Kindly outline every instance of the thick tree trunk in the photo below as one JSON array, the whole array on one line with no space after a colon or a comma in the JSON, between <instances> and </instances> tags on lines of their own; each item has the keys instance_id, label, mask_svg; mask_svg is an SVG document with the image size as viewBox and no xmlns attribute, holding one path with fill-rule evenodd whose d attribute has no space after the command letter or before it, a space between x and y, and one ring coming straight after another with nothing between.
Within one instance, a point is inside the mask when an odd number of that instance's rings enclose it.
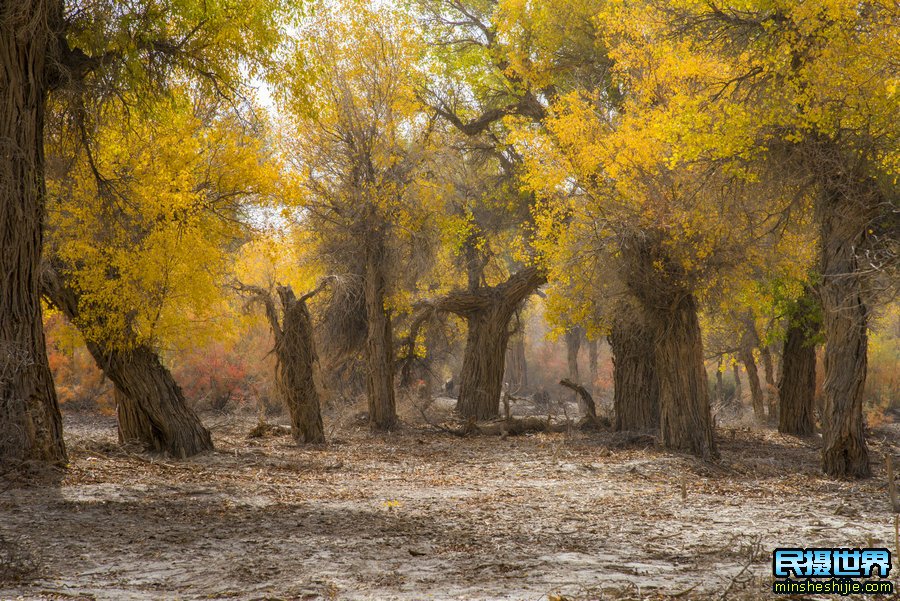
<instances>
[{"instance_id":1,"label":"thick tree trunk","mask_svg":"<svg viewBox=\"0 0 900 601\"><path fill-rule=\"evenodd\" d=\"M0 7L0 406L0 463L28 460L62 463L66 461L61 418L47 358L40 305L39 270L43 241L42 229L45 207L43 132L50 44L56 39L49 25L60 20L56 3L34 0L17 0Z\"/></svg>"},{"instance_id":2,"label":"thick tree trunk","mask_svg":"<svg viewBox=\"0 0 900 601\"><path fill-rule=\"evenodd\" d=\"M808 341L805 328L797 324L792 324L787 331L782 357L783 364L781 380L778 387L780 402L778 428L780 433L802 436L807 436L814 432L815 424L814 415L816 364L815 345Z\"/></svg>"},{"instance_id":3,"label":"thick tree trunk","mask_svg":"<svg viewBox=\"0 0 900 601\"><path fill-rule=\"evenodd\" d=\"M765 380L765 396L767 405L768 419L773 424L777 423L778 417L778 399L777 384L775 379L774 364L771 349L765 345L760 348L760 354L763 364Z\"/></svg>"},{"instance_id":4,"label":"thick tree trunk","mask_svg":"<svg viewBox=\"0 0 900 601\"><path fill-rule=\"evenodd\" d=\"M613 353L614 403L614 430L619 431L630 431L653 430L659 427L659 387L653 347L653 335L647 326L633 320L617 320L608 338Z\"/></svg>"},{"instance_id":5,"label":"thick tree trunk","mask_svg":"<svg viewBox=\"0 0 900 601\"><path fill-rule=\"evenodd\" d=\"M468 332L461 373L457 410L461 416L467 419L483 420L497 417L499 413L499 404L502 387L505 354L509 335L508 330L509 316L497 306L494 310L478 314L467 319Z\"/></svg>"},{"instance_id":6,"label":"thick tree trunk","mask_svg":"<svg viewBox=\"0 0 900 601\"><path fill-rule=\"evenodd\" d=\"M314 341L312 320L306 305L307 295L297 299L290 287L283 286L278 288L278 293L282 307L281 332L276 334L275 352L277 357L276 378L276 385L289 410L293 438L299 443L324 443L325 439L319 396L314 377L314 368L317 357Z\"/></svg>"},{"instance_id":7,"label":"thick tree trunk","mask_svg":"<svg viewBox=\"0 0 900 601\"><path fill-rule=\"evenodd\" d=\"M525 342L524 333L520 331L513 335L511 338L506 360L507 366L505 379L512 392L522 392L528 387L527 364L525 353Z\"/></svg>"},{"instance_id":8,"label":"thick tree trunk","mask_svg":"<svg viewBox=\"0 0 900 601\"><path fill-rule=\"evenodd\" d=\"M367 391L370 427L375 430L392 430L397 424L393 372L394 359L393 354L393 340L391 316L385 306L384 246L383 241L379 240L368 242L366 249L365 297L367 321L366 356L367 370Z\"/></svg>"},{"instance_id":9,"label":"thick tree trunk","mask_svg":"<svg viewBox=\"0 0 900 601\"><path fill-rule=\"evenodd\" d=\"M742 384L740 374L740 367L737 361L733 361L732 363L734 383L734 398L737 404L740 405L742 404Z\"/></svg>"},{"instance_id":10,"label":"thick tree trunk","mask_svg":"<svg viewBox=\"0 0 900 601\"><path fill-rule=\"evenodd\" d=\"M668 448L685 450L705 459L717 457L710 411L708 388L703 360L702 342L694 297L689 294L682 294L669 305L672 310L654 317L655 333L655 356L659 377L660 428L663 444Z\"/></svg>"},{"instance_id":11,"label":"thick tree trunk","mask_svg":"<svg viewBox=\"0 0 900 601\"><path fill-rule=\"evenodd\" d=\"M196 415L187 405L182 392L169 371L160 361L158 355L150 348L142 345L127 352L107 351L95 343L89 342L87 346L97 363L114 384L117 390L117 412L119 419L119 440L126 443L134 442L141 444L149 451L166 453L177 458L183 458L214 449L210 434Z\"/></svg>"},{"instance_id":12,"label":"thick tree trunk","mask_svg":"<svg viewBox=\"0 0 900 601\"><path fill-rule=\"evenodd\" d=\"M116 389L117 409L120 441L141 443L147 450L167 453L180 459L213 449L210 433L203 426L197 415L188 407L181 390L168 369L163 365L155 351L146 345L138 344L133 349L120 351L88 338L85 344L98 366L113 383ZM65 283L59 270L46 266L43 273L42 292L77 328L81 322L77 292Z\"/></svg>"},{"instance_id":13,"label":"thick tree trunk","mask_svg":"<svg viewBox=\"0 0 900 601\"><path fill-rule=\"evenodd\" d=\"M755 418L760 423L764 423L766 418L765 409L765 403L758 373L758 369L754 358L752 348L745 348L739 352L739 357L744 366L751 392L751 400Z\"/></svg>"},{"instance_id":14,"label":"thick tree trunk","mask_svg":"<svg viewBox=\"0 0 900 601\"><path fill-rule=\"evenodd\" d=\"M843 182L831 182L836 188L826 190L819 208L821 216L821 280L820 293L824 315L824 331L826 342L824 358L825 375L822 425L824 438L823 469L829 475L840 477L867 477L871 474L863 422L862 405L867 369L867 307L863 297L863 290L856 252L865 236L865 229L869 217L865 202L857 206L856 190L839 187Z\"/></svg>"},{"instance_id":15,"label":"thick tree trunk","mask_svg":"<svg viewBox=\"0 0 900 601\"><path fill-rule=\"evenodd\" d=\"M467 339L460 378L457 412L466 420L481 420L498 417L506 357L507 343L511 334L509 327L512 316L526 298L546 282L546 274L533 267L526 267L510 276L506 282L490 287L485 286L472 290L452 292L445 297L434 302L433 307L440 312L450 312L466 319L468 327Z\"/></svg>"}]
</instances>

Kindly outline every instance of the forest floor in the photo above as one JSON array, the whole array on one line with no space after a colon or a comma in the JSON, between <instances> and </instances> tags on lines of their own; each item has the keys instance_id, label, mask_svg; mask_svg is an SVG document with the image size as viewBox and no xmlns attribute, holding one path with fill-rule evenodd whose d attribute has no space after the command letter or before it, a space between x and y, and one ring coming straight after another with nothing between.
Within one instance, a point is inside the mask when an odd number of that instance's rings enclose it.
<instances>
[{"instance_id":1,"label":"forest floor","mask_svg":"<svg viewBox=\"0 0 900 601\"><path fill-rule=\"evenodd\" d=\"M869 437L876 476L864 481L835 481L819 475L819 439L801 440L767 431L719 428L720 462L710 463L659 449L650 438L607 432L538 433L514 437L454 436L425 425L408 425L396 433L375 436L356 424L339 429L327 445L298 448L286 434L247 438L255 419L238 416L208 417L217 451L181 462L126 450L116 445L113 419L67 415L65 419L70 466L52 482L0 481L0 599L87 599L125 601L135 599L449 600L772 599L771 552L777 546L886 546L894 549L894 526L882 461L883 453L900 442L898 424L882 427Z\"/></svg>"}]
</instances>

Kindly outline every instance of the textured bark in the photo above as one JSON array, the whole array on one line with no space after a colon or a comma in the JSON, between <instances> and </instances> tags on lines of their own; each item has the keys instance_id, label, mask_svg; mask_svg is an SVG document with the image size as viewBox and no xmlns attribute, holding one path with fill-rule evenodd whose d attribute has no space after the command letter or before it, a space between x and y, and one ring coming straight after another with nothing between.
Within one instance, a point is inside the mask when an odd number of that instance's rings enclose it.
<instances>
[{"instance_id":1,"label":"textured bark","mask_svg":"<svg viewBox=\"0 0 900 601\"><path fill-rule=\"evenodd\" d=\"M203 426L198 417L187 405L182 392L169 371L162 363L154 350L143 345L125 352L105 350L95 343L88 343L88 347L95 360L120 393L117 397L117 413L119 417L119 437L122 442L137 442L150 451L166 453L177 458L184 458L212 450L213 446L209 431Z\"/></svg>"},{"instance_id":2,"label":"textured bark","mask_svg":"<svg viewBox=\"0 0 900 601\"><path fill-rule=\"evenodd\" d=\"M455 291L432 303L437 311L453 313L465 319L468 327L467 339L460 378L457 410L461 417L468 420L481 420L497 417L499 413L507 343L511 334L509 324L514 313L525 299L546 282L546 275L534 267L527 267L511 275L506 282L493 286L483 286L464 291Z\"/></svg>"},{"instance_id":3,"label":"textured bark","mask_svg":"<svg viewBox=\"0 0 900 601\"><path fill-rule=\"evenodd\" d=\"M66 461L61 418L46 352L39 293L39 271L43 242L42 226L45 212L43 133L49 69L55 57L50 56L56 35L51 27L61 21L61 3L32 0L16 0L3 3L0 13L0 407L0 463L28 460L62 463Z\"/></svg>"},{"instance_id":4,"label":"textured bark","mask_svg":"<svg viewBox=\"0 0 900 601\"><path fill-rule=\"evenodd\" d=\"M511 391L524 391L528 385L528 371L525 353L525 341L524 334L520 331L513 335L511 338L507 355L506 381L509 386Z\"/></svg>"},{"instance_id":5,"label":"textured bark","mask_svg":"<svg viewBox=\"0 0 900 601\"><path fill-rule=\"evenodd\" d=\"M742 404L742 383L740 375L740 367L737 361L732 362L734 385L734 398L737 404Z\"/></svg>"},{"instance_id":6,"label":"textured bark","mask_svg":"<svg viewBox=\"0 0 900 601\"><path fill-rule=\"evenodd\" d=\"M598 374L598 341L595 339L590 339L588 343L589 373L590 377L589 389L593 390L597 380Z\"/></svg>"},{"instance_id":7,"label":"textured bark","mask_svg":"<svg viewBox=\"0 0 900 601\"><path fill-rule=\"evenodd\" d=\"M704 459L717 457L715 444L702 342L695 298L690 290L684 288L684 272L679 263L670 260L662 243L665 233L642 230L632 233L622 244L623 270L628 287L636 298L651 330L659 387L660 431L663 444L668 448L687 451Z\"/></svg>"},{"instance_id":8,"label":"textured bark","mask_svg":"<svg viewBox=\"0 0 900 601\"><path fill-rule=\"evenodd\" d=\"M181 390L168 369L162 364L155 350L142 343L128 350L118 350L100 342L87 339L86 346L99 367L115 385L120 442L137 442L150 451L166 453L174 457L183 458L214 449L209 432L204 428L198 416L188 406ZM65 283L59 270L45 266L42 281L42 291L46 298L65 315L77 328L84 318L79 313L77 292Z\"/></svg>"},{"instance_id":9,"label":"textured bark","mask_svg":"<svg viewBox=\"0 0 900 601\"><path fill-rule=\"evenodd\" d=\"M367 391L370 427L374 430L392 430L397 424L393 371L394 361L392 323L390 314L385 306L386 282L384 272L384 242L382 236L376 236L366 247L365 299L367 320L366 355L367 371Z\"/></svg>"},{"instance_id":10,"label":"textured bark","mask_svg":"<svg viewBox=\"0 0 900 601\"><path fill-rule=\"evenodd\" d=\"M499 402L502 389L502 380L506 348L509 336L508 329L509 316L505 314L498 305L489 311L481 312L474 316L467 318L467 338L460 378L460 391L456 409L462 417L467 419L484 420L499 416Z\"/></svg>"},{"instance_id":11,"label":"textured bark","mask_svg":"<svg viewBox=\"0 0 900 601\"><path fill-rule=\"evenodd\" d=\"M659 425L659 387L653 347L653 334L647 325L635 320L620 320L616 321L608 338L613 353L614 403L614 430L619 431L639 431L656 429Z\"/></svg>"},{"instance_id":12,"label":"textured bark","mask_svg":"<svg viewBox=\"0 0 900 601\"><path fill-rule=\"evenodd\" d=\"M271 296L263 290L261 299L265 303L267 316L275 338L276 372L276 386L289 411L293 439L299 443L324 443L325 439L319 396L314 374L317 357L314 341L312 319L305 303L317 290L297 298L289 286L279 286L277 291L281 307L281 317L280 322Z\"/></svg>"},{"instance_id":13,"label":"textured bark","mask_svg":"<svg viewBox=\"0 0 900 601\"><path fill-rule=\"evenodd\" d=\"M693 295L683 294L673 299L671 310L662 315L656 315L654 321L656 327L655 344L655 354L659 380L660 427L663 443L668 448L685 450L708 460L717 456L711 419L708 388L703 360L703 349L696 305Z\"/></svg>"},{"instance_id":14,"label":"textured bark","mask_svg":"<svg viewBox=\"0 0 900 601\"><path fill-rule=\"evenodd\" d=\"M824 314L824 332L826 340L824 359L825 376L822 424L824 437L823 466L825 473L838 477L867 477L871 473L868 452L863 429L862 400L867 371L867 327L868 311L864 298L856 250L861 245L870 216L865 200L866 192L855 182L829 182L820 201L821 235L821 275L820 295Z\"/></svg>"},{"instance_id":15,"label":"textured bark","mask_svg":"<svg viewBox=\"0 0 900 601\"><path fill-rule=\"evenodd\" d=\"M815 427L814 417L816 364L815 345L808 340L805 329L801 325L793 324L787 330L782 357L783 364L781 379L778 386L780 408L779 413L778 429L781 433L802 436L813 434Z\"/></svg>"},{"instance_id":16,"label":"textured bark","mask_svg":"<svg viewBox=\"0 0 900 601\"><path fill-rule=\"evenodd\" d=\"M745 347L739 353L739 357L745 368L750 389L752 406L756 420L761 423L765 422L766 417L765 410L765 401L752 348Z\"/></svg>"}]
</instances>

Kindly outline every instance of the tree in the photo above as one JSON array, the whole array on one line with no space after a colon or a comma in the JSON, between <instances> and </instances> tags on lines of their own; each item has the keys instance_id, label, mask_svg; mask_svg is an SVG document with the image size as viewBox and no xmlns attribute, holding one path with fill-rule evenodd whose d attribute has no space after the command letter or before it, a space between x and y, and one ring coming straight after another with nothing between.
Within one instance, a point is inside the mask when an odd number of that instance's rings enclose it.
<instances>
[{"instance_id":1,"label":"tree","mask_svg":"<svg viewBox=\"0 0 900 601\"><path fill-rule=\"evenodd\" d=\"M202 331L202 322L220 309L221 284L229 270L228 251L245 235L243 203L251 199L261 201L270 190L274 173L262 164L261 141L243 132L243 124L216 105L174 90L169 99L140 111L132 109L126 122L124 106L106 106L104 113L111 121L93 126L88 140L70 137L63 126L55 126L48 137L49 176L48 241L43 293L81 332L96 362L117 388L120 439L181 458L213 448L210 438L158 354L166 344L185 342Z\"/></svg>"},{"instance_id":2,"label":"tree","mask_svg":"<svg viewBox=\"0 0 900 601\"><path fill-rule=\"evenodd\" d=\"M366 379L370 426L376 430L391 430L397 423L394 388L395 359L392 321L407 285L414 287L418 266L428 263L430 198L433 194L425 180L434 120L423 114L414 94L418 68L415 62L418 43L402 13L389 7L372 7L363 2L342 3L343 14L324 4L318 6L305 35L299 38L284 100L295 129L286 138L286 152L303 189L298 220L314 234L327 272L355 281L355 296L343 298L360 304L342 309L338 313L363 312L355 322L364 328Z\"/></svg>"},{"instance_id":3,"label":"tree","mask_svg":"<svg viewBox=\"0 0 900 601\"><path fill-rule=\"evenodd\" d=\"M0 38L2 46L0 85L0 105L4 106L0 134L6 149L0 155L0 224L6 242L0 268L5 278L0 300L0 459L65 462L60 414L49 371L42 327L39 287L39 264L42 251L45 195L43 138L48 96L70 99L76 115L85 106L84 95L107 96L123 90L157 91L172 75L198 76L224 93L238 89L242 66L258 67L279 35L273 14L283 12L276 2L263 0L243 3L237 9L225 1L136 2L124 8L117 2L97 2L75 7L64 1L29 0L4 3L0 9Z\"/></svg>"},{"instance_id":4,"label":"tree","mask_svg":"<svg viewBox=\"0 0 900 601\"><path fill-rule=\"evenodd\" d=\"M866 374L867 323L869 308L877 299L868 283L873 275L894 269L897 242L894 212L890 208L897 200L898 126L895 118L897 53L895 7L889 2L858 3L848 0L831 0L817 4L749 2L738 8L725 3L687 0L663 4L651 1L612 7L608 23L623 36L616 54L623 69L640 70L652 63L653 77L643 77L643 92L649 107L662 91L672 100L658 105L660 118L667 121L683 156L704 156L754 178L767 170L779 169L785 178L799 182L805 197L813 199L819 230L819 292L823 301L826 356L823 468L829 476L864 477L871 473L862 422L862 395Z\"/></svg>"},{"instance_id":5,"label":"tree","mask_svg":"<svg viewBox=\"0 0 900 601\"><path fill-rule=\"evenodd\" d=\"M318 359L315 347L313 324L306 302L322 290L324 284L298 298L290 286L281 285L276 289L281 309L279 310L271 293L259 287L238 285L241 292L251 295L251 300L262 304L275 340L276 370L276 386L289 411L292 436L297 443L325 443L325 437L318 393L314 373Z\"/></svg>"}]
</instances>

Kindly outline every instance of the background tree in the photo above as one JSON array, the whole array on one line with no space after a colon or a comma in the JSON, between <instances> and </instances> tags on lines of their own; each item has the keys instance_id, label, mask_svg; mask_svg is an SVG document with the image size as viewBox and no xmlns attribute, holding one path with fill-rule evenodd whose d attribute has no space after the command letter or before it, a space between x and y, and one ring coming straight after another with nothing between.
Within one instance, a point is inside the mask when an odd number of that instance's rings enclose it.
<instances>
[{"instance_id":1,"label":"background tree","mask_svg":"<svg viewBox=\"0 0 900 601\"><path fill-rule=\"evenodd\" d=\"M414 283L418 265L428 263L429 198L433 193L424 179L434 121L423 114L414 94L418 69L416 62L417 42L411 26L402 13L389 7L373 7L361 2L342 3L345 13L323 4L318 7L299 43L285 101L294 130L286 135L287 153L304 190L298 219L314 233L326 271L358 282L356 297L364 308L366 380L370 425L377 430L391 430L396 424L394 381L395 362L393 320L397 305L403 305L404 284Z\"/></svg>"}]
</instances>

